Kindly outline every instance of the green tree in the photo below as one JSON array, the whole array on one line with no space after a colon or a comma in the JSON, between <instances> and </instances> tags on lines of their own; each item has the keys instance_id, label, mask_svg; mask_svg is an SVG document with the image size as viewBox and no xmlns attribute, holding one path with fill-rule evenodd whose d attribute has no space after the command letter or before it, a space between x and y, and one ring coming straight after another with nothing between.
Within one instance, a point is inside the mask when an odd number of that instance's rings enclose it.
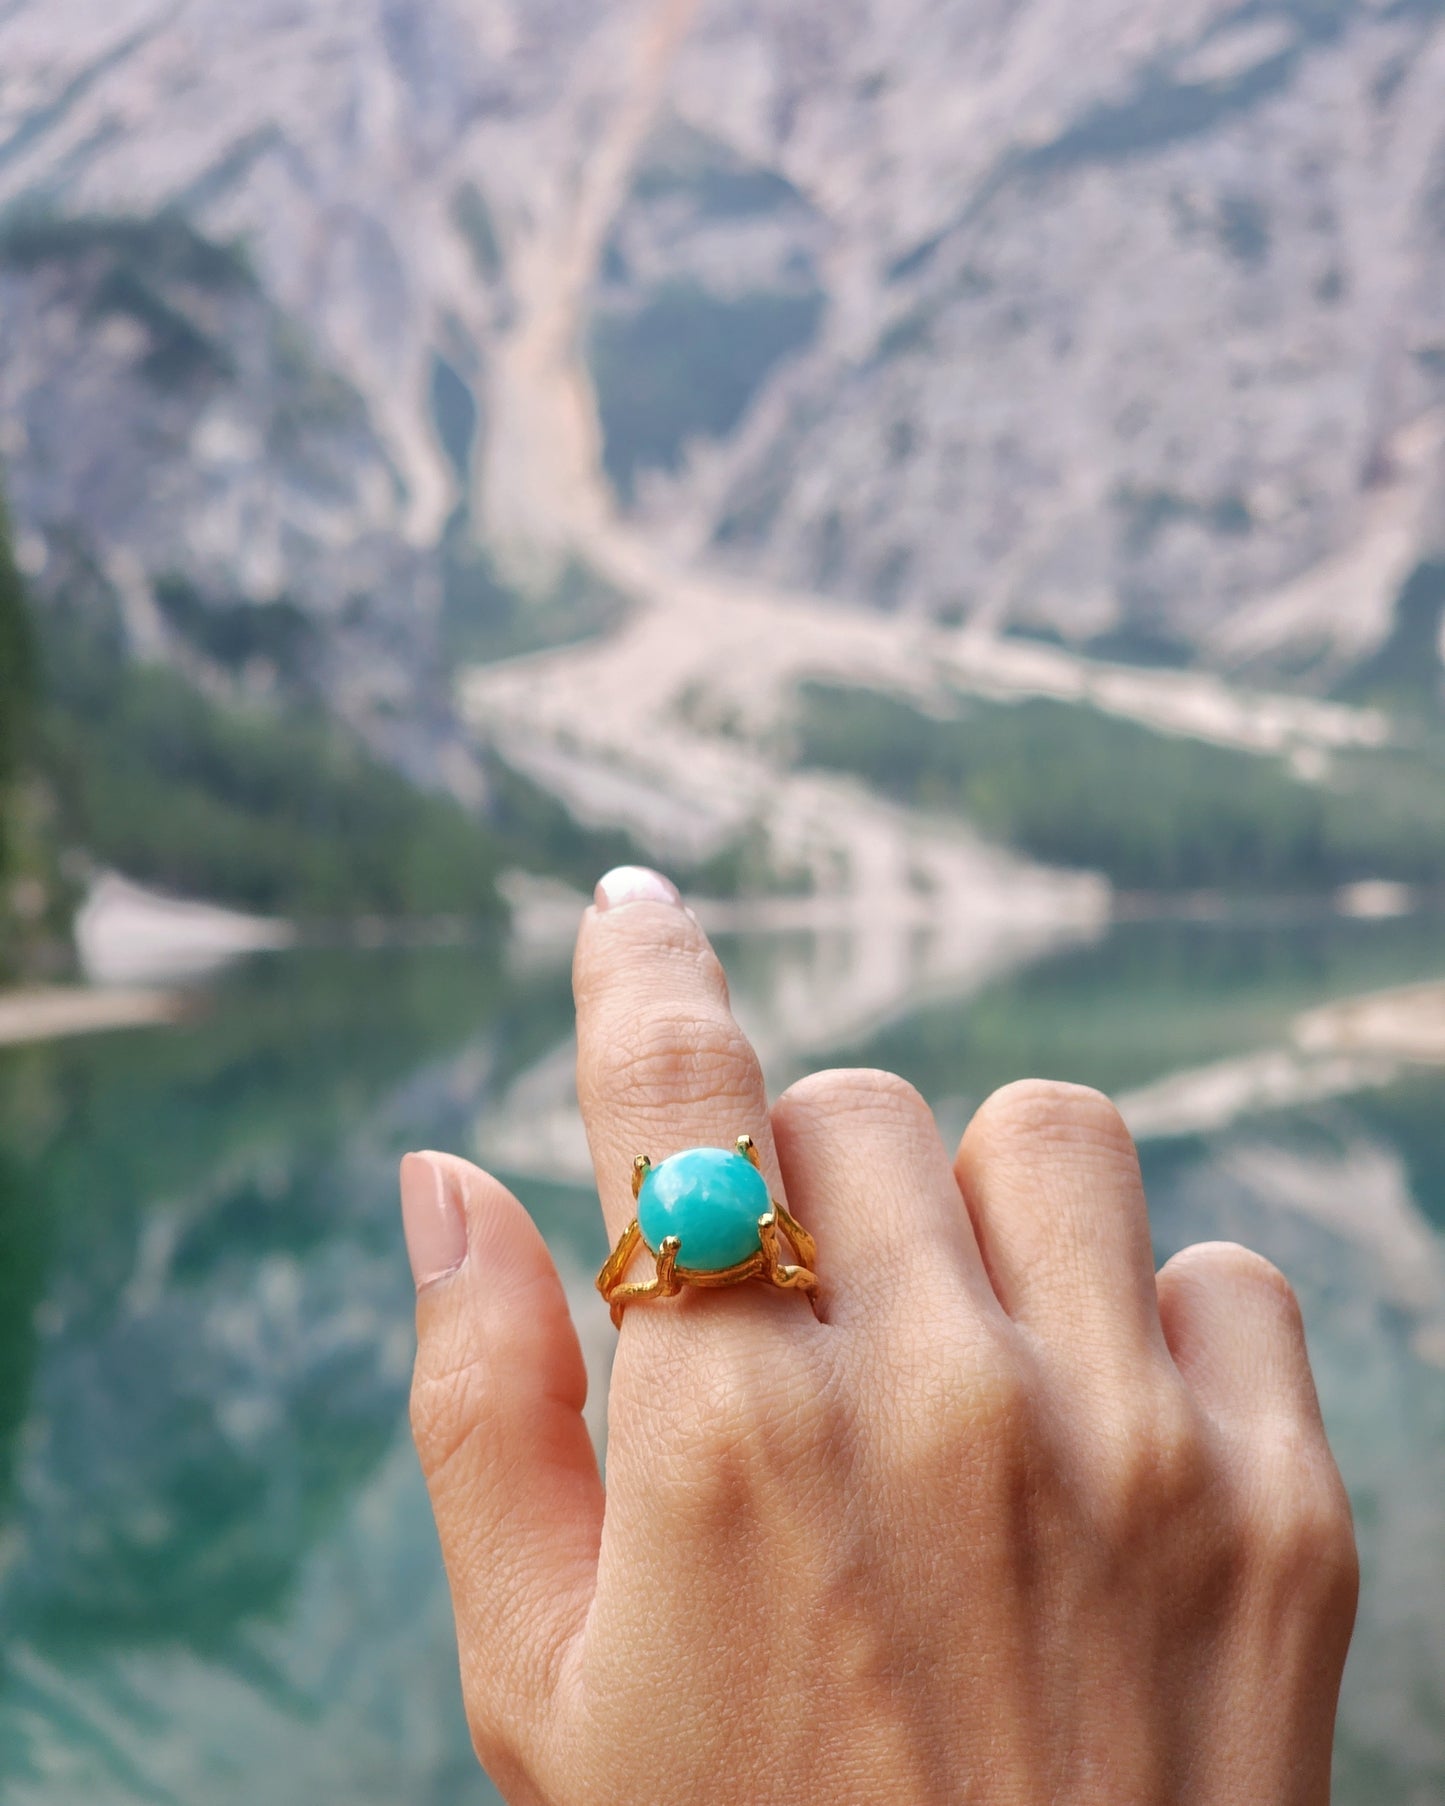
<instances>
[{"instance_id":1,"label":"green tree","mask_svg":"<svg viewBox=\"0 0 1445 1806\"><path fill-rule=\"evenodd\" d=\"M1210 889L1312 893L1363 880L1390 879L1439 891L1445 884L1445 737L1422 730L1381 751L1337 754L1324 782L1303 781L1281 760L1167 734L1081 706L1042 697L1006 703L960 698L954 717L925 715L907 701L865 690L807 684L800 698L795 728L799 764L849 772L915 808L962 816L987 835L1048 863L1101 870L1124 890L1151 892Z\"/></svg>"},{"instance_id":2,"label":"green tree","mask_svg":"<svg viewBox=\"0 0 1445 1806\"><path fill-rule=\"evenodd\" d=\"M35 667L34 651L22 579L13 554L7 513L0 495L0 876L4 876L8 863L7 825L11 790L19 763L32 704Z\"/></svg>"}]
</instances>

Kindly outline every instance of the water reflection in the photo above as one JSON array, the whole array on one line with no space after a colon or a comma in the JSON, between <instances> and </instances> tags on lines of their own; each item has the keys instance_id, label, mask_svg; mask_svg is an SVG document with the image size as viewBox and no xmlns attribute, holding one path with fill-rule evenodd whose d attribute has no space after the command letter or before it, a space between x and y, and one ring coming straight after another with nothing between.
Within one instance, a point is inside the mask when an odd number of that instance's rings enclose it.
<instances>
[{"instance_id":1,"label":"water reflection","mask_svg":"<svg viewBox=\"0 0 1445 1806\"><path fill-rule=\"evenodd\" d=\"M541 1219L570 1284L590 1354L603 1366L611 1333L587 1282L603 1247L570 1088L570 1010L565 957L475 949L284 955L231 974L182 1027L5 1054L0 1063L0 1770L13 1801L485 1801L461 1720L445 1591L403 1424L411 1313L393 1195L396 1156L418 1143L480 1152L505 1171ZM1143 1145L1160 1255L1201 1236L1239 1235L1280 1261L1301 1289L1328 1415L1359 1510L1368 1584L1340 1739L1341 1802L1436 1800L1445 1786L1445 1241L1445 1069L1399 1063L1368 1087L1284 1109L1239 1110L1207 1133L1154 1133ZM893 1065L937 1101L950 1134L991 1086L1030 1070L1085 1078L1119 1092L1286 1044L1295 1018L1325 1000L1445 973L1434 922L1132 925L1087 946L1014 948L991 967L918 942L894 960L892 1000L844 936L747 936L723 944L740 1005L776 1084L836 1058Z\"/></svg>"}]
</instances>

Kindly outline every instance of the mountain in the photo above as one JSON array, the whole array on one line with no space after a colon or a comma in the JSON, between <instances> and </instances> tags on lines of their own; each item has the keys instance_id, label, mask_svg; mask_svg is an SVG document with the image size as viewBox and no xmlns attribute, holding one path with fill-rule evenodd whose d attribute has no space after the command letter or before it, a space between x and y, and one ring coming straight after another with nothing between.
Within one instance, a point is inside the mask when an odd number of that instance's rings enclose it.
<instances>
[{"instance_id":1,"label":"mountain","mask_svg":"<svg viewBox=\"0 0 1445 1806\"><path fill-rule=\"evenodd\" d=\"M1244 681L1433 708L1440 696L1445 574L1445 8L1441 0L1109 0L1082 10L1059 1L816 0L426 0L257 0L13 0L0 17L0 413L23 562L42 601L87 593L135 656L164 658L209 692L314 696L411 777L485 809L498 748L587 820L625 823L657 849L738 863L768 837L773 880L808 882L877 848L874 830L833 832L841 798L786 778L773 659L790 675L875 685L880 667L935 714L968 693L1053 695L1166 728L1290 758L1309 783L1342 745L1378 742L1378 721L1310 716L1221 687ZM646 703L666 754L638 748L630 685L591 661L604 645L653 657L667 636L697 645ZM895 896L912 890L918 823L887 815ZM556 645L514 680L491 660ZM754 692L728 668L728 647L747 647ZM588 685L623 682L617 709Z\"/></svg>"},{"instance_id":2,"label":"mountain","mask_svg":"<svg viewBox=\"0 0 1445 1806\"><path fill-rule=\"evenodd\" d=\"M1442 8L1346 0L1069 6L1032 4L774 8L706 15L680 58L674 92L689 124L784 176L815 211L827 308L815 343L758 404L722 453L651 492L658 511L688 510L700 539L770 580L835 589L876 606L1035 632L1126 654L1279 674L1319 660L1327 679L1387 638L1394 601L1415 564L1437 550L1444 517L1445 141L1437 101L1445 60ZM702 244L636 186L615 234L634 287L702 277Z\"/></svg>"}]
</instances>

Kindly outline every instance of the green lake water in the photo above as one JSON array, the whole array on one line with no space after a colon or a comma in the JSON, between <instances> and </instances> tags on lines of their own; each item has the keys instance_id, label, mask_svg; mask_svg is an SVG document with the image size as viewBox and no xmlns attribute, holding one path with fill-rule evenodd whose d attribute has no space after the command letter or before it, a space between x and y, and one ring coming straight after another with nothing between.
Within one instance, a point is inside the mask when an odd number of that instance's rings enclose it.
<instances>
[{"instance_id":1,"label":"green lake water","mask_svg":"<svg viewBox=\"0 0 1445 1806\"><path fill-rule=\"evenodd\" d=\"M405 1421L412 1307L394 1194L397 1157L417 1144L486 1151L538 1215L580 1304L604 1245L593 1198L577 1173L565 1101L570 1002L564 952L510 961L498 951L463 949L276 955L206 985L184 1025L0 1053L0 1796L15 1806L360 1802L457 1806L496 1798L474 1768L461 1711L447 1596ZM1357 1508L1366 1586L1337 1745L1340 1806L1419 1806L1445 1797L1445 1068L1383 1065L1333 1078L1307 1100L1147 1137L1142 1149L1160 1259L1193 1239L1235 1236L1269 1253L1300 1290L1327 1419ZM1098 942L1033 958L967 991L927 985L861 1012L826 1044L765 1037L775 1087L809 1066L840 1061L890 1064L933 1098L950 1135L992 1086L1031 1071L1081 1079L1127 1095L1173 1075L1287 1047L1297 1014L1331 999L1445 974L1445 923L1320 921L1120 925ZM744 1019L775 1024L848 983L851 944L800 937L724 945ZM590 1314L583 1340L607 1346Z\"/></svg>"}]
</instances>

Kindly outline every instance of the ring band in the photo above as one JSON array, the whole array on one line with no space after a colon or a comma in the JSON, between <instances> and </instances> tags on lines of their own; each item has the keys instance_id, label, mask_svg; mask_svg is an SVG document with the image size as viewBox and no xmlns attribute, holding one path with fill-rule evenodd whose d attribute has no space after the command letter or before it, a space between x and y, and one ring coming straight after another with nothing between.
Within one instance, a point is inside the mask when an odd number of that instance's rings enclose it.
<instances>
[{"instance_id":1,"label":"ring band","mask_svg":"<svg viewBox=\"0 0 1445 1806\"><path fill-rule=\"evenodd\" d=\"M675 1297L684 1286L724 1287L759 1278L781 1289L800 1290L815 1299L818 1289L815 1240L768 1191L751 1136L740 1135L733 1149L695 1148L673 1155L655 1167L645 1154L633 1161L632 1191L639 1208L596 1277L596 1285L619 1328L625 1306L638 1299ZM649 1279L628 1282L624 1276L640 1244L655 1257L655 1274ZM801 1265L784 1261L781 1237L786 1236Z\"/></svg>"}]
</instances>

